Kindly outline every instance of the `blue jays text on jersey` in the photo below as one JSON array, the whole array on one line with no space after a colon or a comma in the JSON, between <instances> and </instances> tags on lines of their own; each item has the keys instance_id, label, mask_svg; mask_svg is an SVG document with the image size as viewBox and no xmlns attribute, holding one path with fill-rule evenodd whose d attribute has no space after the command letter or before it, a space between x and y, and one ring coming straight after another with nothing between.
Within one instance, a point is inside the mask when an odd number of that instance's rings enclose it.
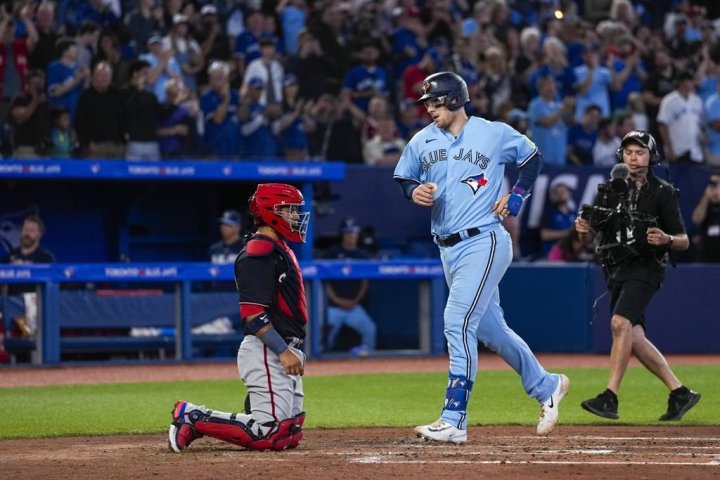
<instances>
[{"instance_id":1,"label":"blue jays text on jersey","mask_svg":"<svg viewBox=\"0 0 720 480\"><path fill-rule=\"evenodd\" d=\"M454 160L460 160L473 163L483 169L485 169L490 159L485 155L479 151L473 152L472 148L465 151L465 148L460 148L458 152L451 158ZM433 165L439 161L448 161L448 154L447 149L442 149L432 150L422 155L421 162L422 171L426 173ZM425 144L436 139L426 139Z\"/></svg>"},{"instance_id":2,"label":"blue jays text on jersey","mask_svg":"<svg viewBox=\"0 0 720 480\"><path fill-rule=\"evenodd\" d=\"M492 212L492 204L506 193L503 189L505 163L514 163L519 168L538 153L537 146L527 138L503 122L491 122L478 117L471 117L457 138L432 123L416 134L407 145L395 169L394 178L401 180L411 180L420 184L431 182L438 184L431 215L431 234L443 236L471 228L480 228L499 223L501 219Z\"/></svg>"}]
</instances>

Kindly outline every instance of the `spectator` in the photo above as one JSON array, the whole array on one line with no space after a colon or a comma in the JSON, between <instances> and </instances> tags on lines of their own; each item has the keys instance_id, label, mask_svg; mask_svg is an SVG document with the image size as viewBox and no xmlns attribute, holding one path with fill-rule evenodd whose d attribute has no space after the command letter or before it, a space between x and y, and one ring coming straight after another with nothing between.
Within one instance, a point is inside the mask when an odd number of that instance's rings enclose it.
<instances>
[{"instance_id":1,"label":"spectator","mask_svg":"<svg viewBox=\"0 0 720 480\"><path fill-rule=\"evenodd\" d=\"M482 87L485 91L486 95L490 101L489 107L492 114L491 118L501 118L501 107L506 104L510 100L511 92L511 78L505 56L505 52L496 46L492 46L484 51L484 64L481 70L484 74L481 80Z\"/></svg>"},{"instance_id":2,"label":"spectator","mask_svg":"<svg viewBox=\"0 0 720 480\"><path fill-rule=\"evenodd\" d=\"M439 51L434 48L428 48L424 53L418 63L409 65L402 73L402 86L404 99L414 101L421 96L423 80L429 75L437 71L442 62Z\"/></svg>"},{"instance_id":3,"label":"spectator","mask_svg":"<svg viewBox=\"0 0 720 480\"><path fill-rule=\"evenodd\" d=\"M279 105L263 105L261 101L262 96L265 91L265 82L260 78L256 77L249 80L244 98L242 98L240 112L240 131L244 139L243 157L250 159L270 159L278 155L277 142L270 125L277 117L276 109Z\"/></svg>"},{"instance_id":4,"label":"spectator","mask_svg":"<svg viewBox=\"0 0 720 480\"><path fill-rule=\"evenodd\" d=\"M29 68L46 71L49 64L56 58L55 51L55 45L60 36L55 27L55 18L56 6L55 2L43 0L37 7L35 18L35 25L38 35L37 43L29 56Z\"/></svg>"},{"instance_id":5,"label":"spectator","mask_svg":"<svg viewBox=\"0 0 720 480\"><path fill-rule=\"evenodd\" d=\"M77 48L72 39L66 38L61 38L57 43L56 48L59 59L49 63L47 80L48 88L48 93L52 107L64 107L70 112L71 118L75 119L75 113L80 96L83 90L84 84L88 75L88 70L77 66Z\"/></svg>"},{"instance_id":6,"label":"spectator","mask_svg":"<svg viewBox=\"0 0 720 480\"><path fill-rule=\"evenodd\" d=\"M361 140L364 144L366 142L375 136L378 130L378 123L390 116L390 105L386 97L376 96L371 98L368 107L368 112L362 127Z\"/></svg>"},{"instance_id":7,"label":"spectator","mask_svg":"<svg viewBox=\"0 0 720 480\"><path fill-rule=\"evenodd\" d=\"M165 83L172 78L182 79L182 72L180 66L175 58L172 50L165 48L161 36L155 35L148 38L148 43L149 53L140 55L139 60L144 60L150 65L150 69L147 81L149 89L155 93L158 102L162 103L165 99Z\"/></svg>"},{"instance_id":8,"label":"spectator","mask_svg":"<svg viewBox=\"0 0 720 480\"><path fill-rule=\"evenodd\" d=\"M346 97L338 99L329 94L321 96L312 108L311 115L317 122L317 127L310 138L313 155L321 158L350 163L363 163L362 153L361 130L365 117L364 113Z\"/></svg>"},{"instance_id":9,"label":"spectator","mask_svg":"<svg viewBox=\"0 0 720 480\"><path fill-rule=\"evenodd\" d=\"M568 133L568 142L567 153L570 164L577 166L585 166L593 164L593 148L598 136L599 124L601 117L601 109L597 106L592 104L586 107L580 122L581 123L571 126Z\"/></svg>"},{"instance_id":10,"label":"spectator","mask_svg":"<svg viewBox=\"0 0 720 480\"><path fill-rule=\"evenodd\" d=\"M78 29L84 22L89 21L93 23L102 29L111 29L119 22L119 18L115 14L110 7L110 2L103 0L89 0L86 2L81 2L80 6L75 14L74 27Z\"/></svg>"},{"instance_id":11,"label":"spectator","mask_svg":"<svg viewBox=\"0 0 720 480\"><path fill-rule=\"evenodd\" d=\"M332 71L327 83L332 86L340 86L343 74L347 71L350 57L350 53L347 48L342 29L345 17L340 3L330 3L327 7L323 9L319 17L314 18L308 23L308 28L313 37L319 42L320 49L327 57L332 58L336 62L337 68ZM337 91L330 90L334 95Z\"/></svg>"},{"instance_id":12,"label":"spectator","mask_svg":"<svg viewBox=\"0 0 720 480\"><path fill-rule=\"evenodd\" d=\"M708 165L715 168L720 167L720 82L718 82L717 89L713 95L709 96L704 105L704 119L707 135L707 143L705 153L705 159Z\"/></svg>"},{"instance_id":13,"label":"spectator","mask_svg":"<svg viewBox=\"0 0 720 480\"><path fill-rule=\"evenodd\" d=\"M90 70L93 68L91 62L95 55L98 43L99 31L97 25L91 21L85 21L80 27L76 36L75 40L78 52L77 59L77 63L78 67Z\"/></svg>"},{"instance_id":14,"label":"spectator","mask_svg":"<svg viewBox=\"0 0 720 480\"><path fill-rule=\"evenodd\" d=\"M649 71L641 93L647 109L647 113L651 132L656 139L661 140L657 124L657 116L662 99L674 90L675 86L675 69L668 51L664 48L659 48L653 51L653 60L652 67Z\"/></svg>"},{"instance_id":15,"label":"spectator","mask_svg":"<svg viewBox=\"0 0 720 480\"><path fill-rule=\"evenodd\" d=\"M507 112L505 122L519 132L526 135L529 127L529 117L526 111L516 108L514 108Z\"/></svg>"},{"instance_id":16,"label":"spectator","mask_svg":"<svg viewBox=\"0 0 720 480\"><path fill-rule=\"evenodd\" d=\"M35 70L27 73L25 81L24 93L14 98L10 106L10 115L13 128L14 145L15 149L13 157L30 159L48 155L51 145L51 109L50 104L45 94L45 75L40 71Z\"/></svg>"},{"instance_id":17,"label":"spectator","mask_svg":"<svg viewBox=\"0 0 720 480\"><path fill-rule=\"evenodd\" d=\"M207 83L207 68L212 62L217 60L225 62L229 62L233 56L230 47L230 39L223 29L218 17L217 7L212 4L206 4L201 9L201 22L197 33L195 37L199 43L204 61L204 68L197 72L198 82L201 86Z\"/></svg>"},{"instance_id":18,"label":"spectator","mask_svg":"<svg viewBox=\"0 0 720 480\"><path fill-rule=\"evenodd\" d=\"M598 136L592 149L593 165L597 167L611 167L617 163L617 151L620 146L621 141L616 132L616 125L610 118L600 119L598 130Z\"/></svg>"},{"instance_id":19,"label":"spectator","mask_svg":"<svg viewBox=\"0 0 720 480\"><path fill-rule=\"evenodd\" d=\"M273 37L267 36L263 36L260 40L260 57L250 62L247 66L243 83L243 89L247 89L251 79L260 79L263 83L264 87L260 99L260 104L272 107L269 113L273 114L277 117L281 111L280 106L282 103L282 84L284 76L284 69L277 57L276 41Z\"/></svg>"},{"instance_id":20,"label":"spectator","mask_svg":"<svg viewBox=\"0 0 720 480\"><path fill-rule=\"evenodd\" d=\"M278 139L283 157L287 160L308 160L309 145L307 132L315 129L315 120L308 114L311 107L311 101L299 98L299 87L297 77L291 73L285 76L283 88L283 114L273 125L273 130Z\"/></svg>"},{"instance_id":21,"label":"spectator","mask_svg":"<svg viewBox=\"0 0 720 480\"><path fill-rule=\"evenodd\" d=\"M529 112L531 136L539 150L543 153L546 165L562 167L566 165L567 138L568 128L566 121L572 120L574 112L574 97L567 97L561 102L557 100L557 92L554 78L550 75L546 75L539 78L537 84L539 95L531 101L528 108Z\"/></svg>"},{"instance_id":22,"label":"spectator","mask_svg":"<svg viewBox=\"0 0 720 480\"><path fill-rule=\"evenodd\" d=\"M284 50L287 55L296 55L298 52L298 43L297 41L298 33L305 28L307 13L307 6L305 0L280 0L277 5L276 11L282 25L282 29L284 36Z\"/></svg>"},{"instance_id":23,"label":"spectator","mask_svg":"<svg viewBox=\"0 0 720 480\"><path fill-rule=\"evenodd\" d=\"M561 40L555 37L547 37L542 46L543 63L534 71L529 75L529 87L532 99L540 94L540 89L538 85L540 78L548 76L552 76L555 80L558 98L562 98L573 95L574 91L574 86L576 82L573 70L568 63L566 47Z\"/></svg>"},{"instance_id":24,"label":"spectator","mask_svg":"<svg viewBox=\"0 0 720 480\"><path fill-rule=\"evenodd\" d=\"M375 135L364 143L363 149L364 159L365 163L369 165L386 166L394 166L396 165L407 142L399 136L395 123L390 117L388 117L378 122L377 129Z\"/></svg>"},{"instance_id":25,"label":"spectator","mask_svg":"<svg viewBox=\"0 0 720 480\"><path fill-rule=\"evenodd\" d=\"M384 70L377 65L379 50L374 44L369 43L361 46L357 52L360 63L349 70L343 80L341 95L345 99L350 100L360 109L364 112L368 111L369 102L372 97L377 96L387 96L389 92L388 87L387 78Z\"/></svg>"},{"instance_id":26,"label":"spectator","mask_svg":"<svg viewBox=\"0 0 720 480\"><path fill-rule=\"evenodd\" d=\"M716 263L720 262L720 174L712 174L701 198L692 213L692 220L699 228L699 261Z\"/></svg>"},{"instance_id":27,"label":"spectator","mask_svg":"<svg viewBox=\"0 0 720 480\"><path fill-rule=\"evenodd\" d=\"M419 113L420 108L415 101L408 99L400 101L398 116L398 121L397 125L401 137L407 142L416 133L426 126L426 122L419 117Z\"/></svg>"},{"instance_id":28,"label":"spectator","mask_svg":"<svg viewBox=\"0 0 720 480\"><path fill-rule=\"evenodd\" d=\"M130 67L130 84L125 92L123 108L124 118L124 128L127 145L125 159L130 160L160 160L161 156L158 138L158 131L161 111L160 106L154 94L146 89L149 64L143 60L135 60Z\"/></svg>"},{"instance_id":29,"label":"spectator","mask_svg":"<svg viewBox=\"0 0 720 480\"><path fill-rule=\"evenodd\" d=\"M702 130L703 106L699 97L694 91L694 75L688 71L682 71L677 74L676 81L676 89L664 97L661 103L657 118L659 129L665 150L665 158L671 163L702 163L704 158L701 144Z\"/></svg>"},{"instance_id":30,"label":"spectator","mask_svg":"<svg viewBox=\"0 0 720 480\"><path fill-rule=\"evenodd\" d=\"M56 262L53 254L41 246L41 240L45 233L45 224L38 215L29 215L24 219L20 236L20 245L11 249L0 261L1 264L50 264ZM17 325L25 336L31 336L35 334L37 327L37 296L34 285L13 284L5 287L5 293L12 295L22 294L25 305L25 313L24 318L16 319Z\"/></svg>"},{"instance_id":31,"label":"spectator","mask_svg":"<svg viewBox=\"0 0 720 480\"><path fill-rule=\"evenodd\" d=\"M587 107L593 105L599 107L601 113L600 117L610 117L611 112L609 91L612 81L611 73L606 67L600 64L600 57L599 46L595 45L589 45L584 48L582 56L583 64L575 68L574 73L577 81L576 86L577 93L576 98L576 106L575 111L576 121L580 122L585 113Z\"/></svg>"},{"instance_id":32,"label":"spectator","mask_svg":"<svg viewBox=\"0 0 720 480\"><path fill-rule=\"evenodd\" d=\"M642 93L638 92L633 92L628 97L628 112L631 117L633 128L645 131L649 131L650 127L649 128L650 123Z\"/></svg>"},{"instance_id":33,"label":"spectator","mask_svg":"<svg viewBox=\"0 0 720 480\"><path fill-rule=\"evenodd\" d=\"M130 67L130 61L122 57L117 36L113 32L105 31L100 34L98 41L98 50L91 63L94 65L101 61L107 62L112 68L113 72L112 85L118 89L123 89L127 87L130 77L129 69Z\"/></svg>"},{"instance_id":34,"label":"spectator","mask_svg":"<svg viewBox=\"0 0 720 480\"><path fill-rule=\"evenodd\" d=\"M160 23L157 18L161 13L161 8L156 5L156 0L137 0L136 8L128 14L125 20L126 26L131 39L131 44L138 55L144 54L148 52L148 39L153 36L155 32L160 31Z\"/></svg>"},{"instance_id":35,"label":"spectator","mask_svg":"<svg viewBox=\"0 0 720 480\"><path fill-rule=\"evenodd\" d=\"M242 137L239 133L238 115L239 103L239 92L230 88L229 71L228 65L222 62L216 61L211 64L208 71L210 89L200 98L200 107L203 115L205 126L204 139L213 154L223 157L238 156L242 151Z\"/></svg>"},{"instance_id":36,"label":"spectator","mask_svg":"<svg viewBox=\"0 0 720 480\"><path fill-rule=\"evenodd\" d=\"M327 311L327 322L329 329L327 336L327 349L332 350L335 346L338 334L343 324L358 332L361 337L361 344L350 350L357 355L364 356L374 351L376 346L376 326L361 304L365 300L368 290L369 283L367 279L360 280L339 280L326 282L325 287L329 305ZM369 257L357 247L361 228L349 217L340 226L341 243L330 249L323 257L328 259L365 260Z\"/></svg>"},{"instance_id":37,"label":"spectator","mask_svg":"<svg viewBox=\"0 0 720 480\"><path fill-rule=\"evenodd\" d=\"M263 33L264 18L261 10L250 10L246 16L246 29L238 35L235 41L234 55L236 66L236 71L238 78L243 79L246 77L246 67L254 60L261 57L259 40Z\"/></svg>"},{"instance_id":38,"label":"spectator","mask_svg":"<svg viewBox=\"0 0 720 480\"><path fill-rule=\"evenodd\" d=\"M71 125L70 113L66 108L60 107L52 108L52 117L53 127L51 131L52 141L52 155L54 158L67 159L73 156L76 145L76 137Z\"/></svg>"},{"instance_id":39,"label":"spectator","mask_svg":"<svg viewBox=\"0 0 720 480\"><path fill-rule=\"evenodd\" d=\"M101 159L123 158L125 151L124 145L123 106L123 96L121 92L111 85L112 77L112 68L106 62L100 62L94 68L91 81L91 86L82 92L78 102L75 126L80 143L87 157Z\"/></svg>"},{"instance_id":40,"label":"spectator","mask_svg":"<svg viewBox=\"0 0 720 480\"><path fill-rule=\"evenodd\" d=\"M527 105L532 97L530 93L529 82L531 74L539 67L540 49L539 50L541 33L538 28L531 26L523 28L520 34L520 51L514 59L513 66L513 103L517 105Z\"/></svg>"},{"instance_id":41,"label":"spectator","mask_svg":"<svg viewBox=\"0 0 720 480\"><path fill-rule=\"evenodd\" d=\"M559 262L571 262L588 261L592 259L592 255L584 244L579 239L578 234L573 224L562 238L552 246L548 254L548 261Z\"/></svg>"},{"instance_id":42,"label":"spectator","mask_svg":"<svg viewBox=\"0 0 720 480\"><path fill-rule=\"evenodd\" d=\"M319 42L308 30L302 30L298 36L299 51L298 55L287 60L288 67L287 71L295 74L298 78L301 97L316 100L323 94L339 90L340 67L338 60L325 55Z\"/></svg>"},{"instance_id":43,"label":"spectator","mask_svg":"<svg viewBox=\"0 0 720 480\"><path fill-rule=\"evenodd\" d=\"M626 134L634 130L635 130L633 116L629 111L624 110L618 115L615 120L616 124L616 135L623 139Z\"/></svg>"},{"instance_id":44,"label":"spectator","mask_svg":"<svg viewBox=\"0 0 720 480\"><path fill-rule=\"evenodd\" d=\"M28 3L21 8L19 15L28 34L28 38L16 38L16 20L6 12L6 3L0 6L0 39L2 43L0 47L0 124L6 123L8 116L12 99L24 91L25 76L28 65L28 55L32 53L38 40L38 34L31 20L32 14L32 6Z\"/></svg>"},{"instance_id":45,"label":"spectator","mask_svg":"<svg viewBox=\"0 0 720 480\"><path fill-rule=\"evenodd\" d=\"M162 105L158 125L158 131L160 150L163 158L183 158L189 156L193 151L197 133L196 128L198 113L197 108L191 108L183 103L188 99L188 92L181 80L171 79L165 84L166 94L166 100ZM238 122L234 122L235 128Z\"/></svg>"},{"instance_id":46,"label":"spectator","mask_svg":"<svg viewBox=\"0 0 720 480\"><path fill-rule=\"evenodd\" d=\"M647 75L644 65L640 56L642 52L634 45L632 37L626 35L617 40L617 45L608 49L607 66L612 76L612 92L611 99L613 111L627 108L627 100L629 95L634 92L642 92L643 83L646 79Z\"/></svg>"},{"instance_id":47,"label":"spectator","mask_svg":"<svg viewBox=\"0 0 720 480\"><path fill-rule=\"evenodd\" d=\"M172 51L182 73L183 82L190 91L197 91L197 81L196 76L205 64L203 55L200 46L189 34L189 20L187 16L180 14L176 14L173 19L173 26L170 32L163 40L163 49Z\"/></svg>"},{"instance_id":48,"label":"spectator","mask_svg":"<svg viewBox=\"0 0 720 480\"><path fill-rule=\"evenodd\" d=\"M577 213L576 207L572 197L572 190L567 184L558 182L551 187L549 195L550 205L545 211L541 224L540 236L542 243L541 252L542 256L547 256L554 244L567 235L569 231L573 226Z\"/></svg>"},{"instance_id":49,"label":"spectator","mask_svg":"<svg viewBox=\"0 0 720 480\"><path fill-rule=\"evenodd\" d=\"M405 71L411 66L420 63L423 55L427 53L428 47L426 35L426 28L419 17L419 9L413 5L408 8L407 6L404 12L402 7L397 7L393 13L394 21L396 27L391 36L392 43L391 48L392 63L394 67L393 72L394 78L399 78L403 76ZM405 98L418 98L409 96L405 90ZM433 70L427 73L435 72L437 70Z\"/></svg>"},{"instance_id":50,"label":"spectator","mask_svg":"<svg viewBox=\"0 0 720 480\"><path fill-rule=\"evenodd\" d=\"M220 237L222 239L210 246L209 251L209 257L212 264L233 264L237 256L244 246L241 236L242 215L237 210L226 210L218 220Z\"/></svg>"}]
</instances>

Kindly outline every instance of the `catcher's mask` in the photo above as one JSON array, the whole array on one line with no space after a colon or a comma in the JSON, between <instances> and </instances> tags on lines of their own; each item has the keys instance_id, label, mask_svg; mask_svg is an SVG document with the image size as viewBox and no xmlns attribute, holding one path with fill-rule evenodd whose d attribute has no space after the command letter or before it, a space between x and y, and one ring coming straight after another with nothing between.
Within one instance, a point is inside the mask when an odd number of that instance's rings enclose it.
<instances>
[{"instance_id":1,"label":"catcher's mask","mask_svg":"<svg viewBox=\"0 0 720 480\"><path fill-rule=\"evenodd\" d=\"M308 226L309 212L300 211L304 204L303 194L296 188L287 184L273 183L265 184L259 184L255 192L249 199L249 213L253 216L256 225L268 225L287 241L304 243L306 239L306 233Z\"/></svg>"}]
</instances>

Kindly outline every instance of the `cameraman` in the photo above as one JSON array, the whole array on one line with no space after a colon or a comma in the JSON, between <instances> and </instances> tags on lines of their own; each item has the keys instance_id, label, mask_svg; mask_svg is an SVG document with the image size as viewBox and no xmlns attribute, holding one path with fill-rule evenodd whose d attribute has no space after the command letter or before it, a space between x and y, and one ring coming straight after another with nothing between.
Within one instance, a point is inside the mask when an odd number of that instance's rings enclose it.
<instances>
[{"instance_id":1,"label":"cameraman","mask_svg":"<svg viewBox=\"0 0 720 480\"><path fill-rule=\"evenodd\" d=\"M575 224L581 242L591 244L597 239L598 251L601 255L607 284L611 295L611 327L613 339L610 357L610 376L607 389L596 397L585 401L580 405L586 410L603 418L618 419L618 393L631 353L670 389L667 411L659 420L678 420L700 400L700 394L690 390L680 382L661 353L645 336L645 310L662 283L666 267L668 250L686 250L690 244L682 221L676 189L669 183L657 178L649 167L660 160L655 140L648 132L631 130L622 140L617 156L627 168L614 168L613 172L624 170L629 182L624 192L609 183L599 186L595 206L614 212L626 211L631 221L624 223L616 219L603 223L598 233L590 225L595 223L578 215ZM644 235L642 222L632 221L638 218L654 218Z\"/></svg>"}]
</instances>

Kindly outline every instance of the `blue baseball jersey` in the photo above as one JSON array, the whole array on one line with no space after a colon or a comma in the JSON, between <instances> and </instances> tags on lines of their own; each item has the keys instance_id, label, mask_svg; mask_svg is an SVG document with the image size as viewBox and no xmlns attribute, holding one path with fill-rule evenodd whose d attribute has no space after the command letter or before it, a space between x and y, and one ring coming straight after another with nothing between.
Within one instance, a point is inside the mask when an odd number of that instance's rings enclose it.
<instances>
[{"instance_id":1,"label":"blue baseball jersey","mask_svg":"<svg viewBox=\"0 0 720 480\"><path fill-rule=\"evenodd\" d=\"M394 172L395 180L411 180L422 184L432 182L439 186L435 194L431 217L431 231L433 235L444 236L474 227L481 228L497 224L502 220L492 212L493 204L506 193L503 189L505 164L509 162L521 167L539 151L532 141L505 123L489 121L472 116L457 138L432 123L413 136L403 152Z\"/></svg>"}]
</instances>

